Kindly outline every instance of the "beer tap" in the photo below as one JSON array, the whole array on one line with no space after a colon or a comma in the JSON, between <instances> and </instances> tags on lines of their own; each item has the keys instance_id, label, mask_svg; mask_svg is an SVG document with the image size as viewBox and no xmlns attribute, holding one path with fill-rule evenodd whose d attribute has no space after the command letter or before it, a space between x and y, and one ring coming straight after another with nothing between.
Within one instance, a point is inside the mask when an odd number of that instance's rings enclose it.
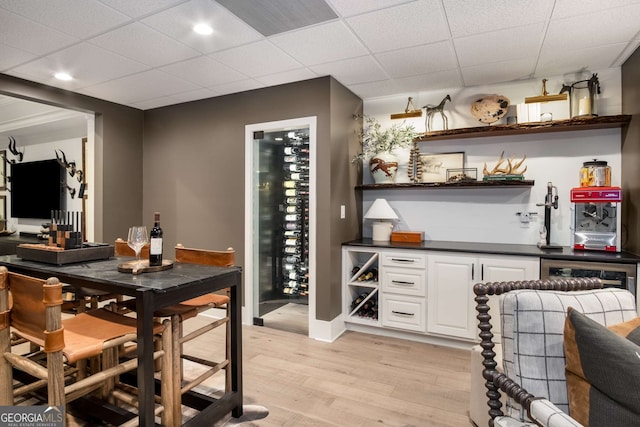
<instances>
[{"instance_id":1,"label":"beer tap","mask_svg":"<svg viewBox=\"0 0 640 427\"><path fill-rule=\"evenodd\" d=\"M542 238L538 246L542 249L561 249L561 246L551 244L551 209L558 209L558 200L557 187L552 184L552 182L547 182L547 192L544 203L539 203L535 206L545 206L544 221L544 227L546 231L545 244L542 244Z\"/></svg>"}]
</instances>

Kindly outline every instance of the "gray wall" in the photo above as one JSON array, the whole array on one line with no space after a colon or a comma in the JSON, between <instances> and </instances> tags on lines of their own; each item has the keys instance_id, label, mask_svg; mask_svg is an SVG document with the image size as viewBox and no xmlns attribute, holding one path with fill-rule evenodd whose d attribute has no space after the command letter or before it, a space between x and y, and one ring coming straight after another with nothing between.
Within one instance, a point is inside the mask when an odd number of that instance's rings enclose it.
<instances>
[{"instance_id":1,"label":"gray wall","mask_svg":"<svg viewBox=\"0 0 640 427\"><path fill-rule=\"evenodd\" d=\"M191 247L224 248L231 246L237 250L236 262L242 266L244 257L244 189L245 125L308 116L317 116L317 183L317 262L320 272L316 296L316 311L318 320L333 320L341 311L341 270L340 243L359 236L359 208L361 201L353 192L358 178L356 168L349 163L350 154L356 153L358 144L354 129L357 124L351 115L362 112L362 101L329 76L310 80L144 111L144 161L143 208L145 223L151 223L154 211L160 211L166 256L172 257L172 248L177 242ZM348 214L346 221L339 219L340 205L346 205Z\"/></svg>"},{"instance_id":2,"label":"gray wall","mask_svg":"<svg viewBox=\"0 0 640 427\"><path fill-rule=\"evenodd\" d=\"M622 113L632 115L631 123L622 133L622 177L623 199L622 205L623 215L622 219L623 227L627 233L627 240L624 249L640 255L640 166L640 109L640 49L637 49L625 62L622 67Z\"/></svg>"},{"instance_id":3,"label":"gray wall","mask_svg":"<svg viewBox=\"0 0 640 427\"><path fill-rule=\"evenodd\" d=\"M88 182L87 197L94 197L97 211L95 220L96 228L95 239L99 241L112 242L116 237L126 235L129 225L141 223L142 217L142 138L143 112L140 110L5 75L0 74L0 93L7 95L75 110L95 113L96 117L95 155L96 161L95 169L96 182Z\"/></svg>"},{"instance_id":4,"label":"gray wall","mask_svg":"<svg viewBox=\"0 0 640 427\"><path fill-rule=\"evenodd\" d=\"M76 110L96 113L96 183L89 183L88 197L96 197L96 240L110 242L117 237L125 237L129 226L135 224L152 225L154 211L159 211L165 236L165 251L168 258L173 256L172 248L177 242L194 247L219 248L234 247L238 253L237 261L242 266L244 254L244 126L250 124L317 115L318 143L318 201L317 266L322 273L318 281L316 313L319 320L331 320L341 313L341 243L361 236L361 197L353 189L362 180L357 168L351 165L349 158L359 150L355 131L357 123L351 116L362 113L362 100L330 77L326 77L145 111L128 107L0 74L0 93ZM347 219L339 219L340 205L346 205Z\"/></svg>"}]
</instances>

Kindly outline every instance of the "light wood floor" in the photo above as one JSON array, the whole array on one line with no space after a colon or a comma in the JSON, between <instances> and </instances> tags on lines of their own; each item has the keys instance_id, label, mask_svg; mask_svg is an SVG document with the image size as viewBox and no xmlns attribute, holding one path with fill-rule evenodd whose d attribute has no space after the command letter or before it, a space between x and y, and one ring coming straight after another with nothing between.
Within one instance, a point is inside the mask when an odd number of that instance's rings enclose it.
<instances>
[{"instance_id":1,"label":"light wood floor","mask_svg":"<svg viewBox=\"0 0 640 427\"><path fill-rule=\"evenodd\" d=\"M342 427L387 426L403 427L452 426L471 426L468 416L470 384L470 355L468 351L348 331L333 343L319 342L297 332L249 325L243 327L243 367L244 403L266 406L270 414L264 419L242 423L241 427L285 427L338 426ZM218 328L186 346L191 354L211 357L211 341L216 342L214 356L223 355L223 328ZM224 389L223 374L217 374L198 388L205 393L216 395ZM185 333L202 321L198 318L185 323ZM292 315L299 316L301 311L295 306ZM187 367L191 374L197 374L197 369ZM184 420L190 416L186 408Z\"/></svg>"},{"instance_id":2,"label":"light wood floor","mask_svg":"<svg viewBox=\"0 0 640 427\"><path fill-rule=\"evenodd\" d=\"M269 411L268 417L242 426L276 427L338 426L342 427L387 426L407 427L448 426L471 426L468 416L470 385L470 355L468 351L348 331L333 343L320 342L309 338L294 327L290 330L244 325L243 330L243 376L245 404L264 405ZM304 314L298 306L294 305L271 317L280 318L280 323L265 320L265 324L283 328L285 318L294 319ZM203 391L214 395L224 387L222 375L216 375L205 383ZM203 342L190 344L189 351L203 356L211 352L209 344ZM222 327L201 339L223 342ZM197 324L192 322L186 330Z\"/></svg>"},{"instance_id":3,"label":"light wood floor","mask_svg":"<svg viewBox=\"0 0 640 427\"><path fill-rule=\"evenodd\" d=\"M469 426L468 412L469 402L469 351L460 350L353 332L347 332L333 343L318 342L298 334L266 327L246 326L243 330L243 370L245 402L265 405L270 411L268 418L254 422L258 426L429 426Z\"/></svg>"}]
</instances>

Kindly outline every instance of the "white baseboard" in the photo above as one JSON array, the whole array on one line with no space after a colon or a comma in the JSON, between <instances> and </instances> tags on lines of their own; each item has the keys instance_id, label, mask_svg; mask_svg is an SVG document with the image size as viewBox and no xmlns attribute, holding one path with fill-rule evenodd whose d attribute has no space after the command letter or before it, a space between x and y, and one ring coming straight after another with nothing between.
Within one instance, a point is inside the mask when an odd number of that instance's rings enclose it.
<instances>
[{"instance_id":1,"label":"white baseboard","mask_svg":"<svg viewBox=\"0 0 640 427\"><path fill-rule=\"evenodd\" d=\"M309 325L309 338L315 339L320 341L329 342L333 342L346 331L345 324L342 313L331 321L310 320Z\"/></svg>"}]
</instances>

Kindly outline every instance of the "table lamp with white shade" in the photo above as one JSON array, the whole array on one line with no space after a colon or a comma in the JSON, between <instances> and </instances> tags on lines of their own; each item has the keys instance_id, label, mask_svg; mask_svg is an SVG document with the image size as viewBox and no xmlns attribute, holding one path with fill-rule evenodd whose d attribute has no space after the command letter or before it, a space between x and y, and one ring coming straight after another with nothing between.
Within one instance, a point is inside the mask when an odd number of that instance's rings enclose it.
<instances>
[{"instance_id":1,"label":"table lamp with white shade","mask_svg":"<svg viewBox=\"0 0 640 427\"><path fill-rule=\"evenodd\" d=\"M364 219L373 220L373 241L389 241L394 220L398 219L398 217L394 211L385 199L376 199L364 216Z\"/></svg>"}]
</instances>

